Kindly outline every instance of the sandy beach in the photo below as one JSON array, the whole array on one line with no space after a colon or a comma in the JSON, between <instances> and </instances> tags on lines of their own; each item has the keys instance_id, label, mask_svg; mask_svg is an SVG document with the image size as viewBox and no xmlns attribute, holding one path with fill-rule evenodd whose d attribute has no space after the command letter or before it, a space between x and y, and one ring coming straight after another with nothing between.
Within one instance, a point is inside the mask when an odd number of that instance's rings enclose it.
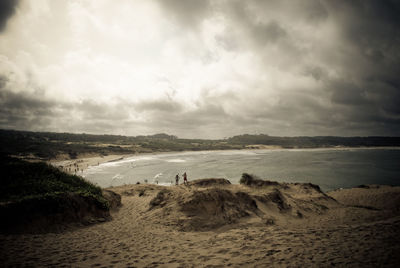
<instances>
[{"instance_id":1,"label":"sandy beach","mask_svg":"<svg viewBox=\"0 0 400 268\"><path fill-rule=\"evenodd\" d=\"M104 155L92 154L94 155L81 156L76 159L63 158L59 159L54 159L47 162L54 166L59 168L63 171L71 174L75 174L79 175L81 173L90 166L94 166L99 165L103 163L122 160L122 159L134 156L136 154L128 154L120 155L116 154L110 155Z\"/></svg>"},{"instance_id":2,"label":"sandy beach","mask_svg":"<svg viewBox=\"0 0 400 268\"><path fill-rule=\"evenodd\" d=\"M307 184L283 184L259 187L212 183L185 186L129 185L110 189L122 196L122 207L112 212L113 220L99 224L76 228L60 233L32 234L0 234L1 252L0 261L4 267L22 266L33 267L41 266L64 267L270 267L326 267L330 266L349 267L397 267L400 262L400 187L374 186L334 191L327 195L314 186Z\"/></svg>"}]
</instances>

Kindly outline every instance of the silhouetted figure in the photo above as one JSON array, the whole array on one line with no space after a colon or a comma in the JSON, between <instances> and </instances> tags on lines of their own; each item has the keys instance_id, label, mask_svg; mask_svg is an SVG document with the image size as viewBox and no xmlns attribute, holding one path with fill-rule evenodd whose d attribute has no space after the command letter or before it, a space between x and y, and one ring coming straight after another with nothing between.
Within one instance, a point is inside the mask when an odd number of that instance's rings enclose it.
<instances>
[{"instance_id":1,"label":"silhouetted figure","mask_svg":"<svg viewBox=\"0 0 400 268\"><path fill-rule=\"evenodd\" d=\"M183 175L184 180L184 184L187 185L188 181L187 180L187 176L186 171Z\"/></svg>"},{"instance_id":2,"label":"silhouetted figure","mask_svg":"<svg viewBox=\"0 0 400 268\"><path fill-rule=\"evenodd\" d=\"M176 185L179 185L179 180L180 178L178 173L175 178L176 182Z\"/></svg>"}]
</instances>

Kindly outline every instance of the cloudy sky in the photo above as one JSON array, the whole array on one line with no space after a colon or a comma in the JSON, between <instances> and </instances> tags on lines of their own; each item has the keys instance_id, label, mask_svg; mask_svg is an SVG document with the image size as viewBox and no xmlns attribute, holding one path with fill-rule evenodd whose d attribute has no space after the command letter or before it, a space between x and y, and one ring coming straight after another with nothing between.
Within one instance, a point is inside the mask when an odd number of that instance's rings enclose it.
<instances>
[{"instance_id":1,"label":"cloudy sky","mask_svg":"<svg viewBox=\"0 0 400 268\"><path fill-rule=\"evenodd\" d=\"M282 136L317 135L365 136L370 135L400 136L400 1L358 0L286 0L95 0L0 0L0 128L22 130L132 135L151 134L163 132L183 137L219 138L246 133L263 133Z\"/></svg>"}]
</instances>

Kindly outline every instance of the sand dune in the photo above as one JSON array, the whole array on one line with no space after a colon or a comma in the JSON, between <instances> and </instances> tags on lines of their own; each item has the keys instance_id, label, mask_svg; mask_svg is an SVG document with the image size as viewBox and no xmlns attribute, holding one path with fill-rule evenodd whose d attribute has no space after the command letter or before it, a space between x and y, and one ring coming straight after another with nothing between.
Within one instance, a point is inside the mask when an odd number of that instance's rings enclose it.
<instances>
[{"instance_id":1,"label":"sand dune","mask_svg":"<svg viewBox=\"0 0 400 268\"><path fill-rule=\"evenodd\" d=\"M400 187L374 187L335 191L327 195L311 184L285 184L258 186L233 185L219 181L192 183L188 186L129 185L111 189L122 196L122 207L111 214L114 220L61 233L6 235L0 235L0 261L3 266L114 267L263 267L272 266L295 267L325 267L335 265L345 267L375 267L379 266L396 267L400 262L400 217L398 206Z\"/></svg>"}]
</instances>

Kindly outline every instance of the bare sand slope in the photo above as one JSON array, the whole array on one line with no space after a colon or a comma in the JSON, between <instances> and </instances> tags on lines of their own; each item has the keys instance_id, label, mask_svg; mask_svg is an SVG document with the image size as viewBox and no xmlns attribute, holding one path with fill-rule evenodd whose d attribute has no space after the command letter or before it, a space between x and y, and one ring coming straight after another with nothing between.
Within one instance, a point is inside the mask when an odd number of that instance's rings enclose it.
<instances>
[{"instance_id":1,"label":"bare sand slope","mask_svg":"<svg viewBox=\"0 0 400 268\"><path fill-rule=\"evenodd\" d=\"M122 208L112 214L112 221L60 233L11 235L0 235L0 263L4 266L115 267L266 267L270 266L295 267L325 267L335 265L345 267L398 267L400 260L400 216L390 200L399 197L400 187L367 188L336 191L326 195L312 184L283 184L254 187L227 184L211 180L206 183L193 183L188 186L165 187L153 185L130 185L111 189L122 195ZM376 196L375 202L370 196Z\"/></svg>"}]
</instances>

